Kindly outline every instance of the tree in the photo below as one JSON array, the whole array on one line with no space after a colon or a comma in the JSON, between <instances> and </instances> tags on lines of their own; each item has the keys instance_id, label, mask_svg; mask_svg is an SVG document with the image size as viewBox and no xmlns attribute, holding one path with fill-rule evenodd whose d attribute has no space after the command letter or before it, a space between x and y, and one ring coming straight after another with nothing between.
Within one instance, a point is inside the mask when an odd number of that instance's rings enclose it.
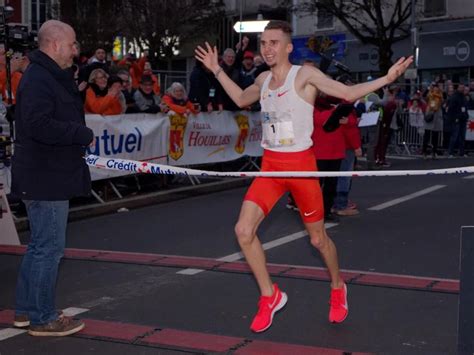
<instances>
[{"instance_id":1,"label":"tree","mask_svg":"<svg viewBox=\"0 0 474 355\"><path fill-rule=\"evenodd\" d=\"M214 1L195 0L191 1L183 0L122 0L121 17L122 24L121 33L127 38L134 41L142 50L147 47L152 58L168 61L168 69L171 69L171 61L179 52L184 44L188 44L197 39L213 31L217 23L224 14L224 5L222 0Z\"/></svg>"},{"instance_id":2,"label":"tree","mask_svg":"<svg viewBox=\"0 0 474 355\"><path fill-rule=\"evenodd\" d=\"M92 54L99 46L110 52L112 45L113 37L117 30L117 21L109 14L118 12L119 1L109 0L70 0L68 1L61 1L59 12L62 20L70 24L75 30L77 39L81 45L81 51L87 54Z\"/></svg>"},{"instance_id":3,"label":"tree","mask_svg":"<svg viewBox=\"0 0 474 355\"><path fill-rule=\"evenodd\" d=\"M378 48L379 62L379 67L382 72L387 72L390 67L393 63L392 58L393 52L392 47L394 43L405 39L410 36L410 24L408 20L411 15L411 0L354 0L350 1L344 0L305 0L291 10L301 13L314 13L318 11L324 11L338 19L346 28L353 35L364 44L371 44Z\"/></svg>"}]
</instances>

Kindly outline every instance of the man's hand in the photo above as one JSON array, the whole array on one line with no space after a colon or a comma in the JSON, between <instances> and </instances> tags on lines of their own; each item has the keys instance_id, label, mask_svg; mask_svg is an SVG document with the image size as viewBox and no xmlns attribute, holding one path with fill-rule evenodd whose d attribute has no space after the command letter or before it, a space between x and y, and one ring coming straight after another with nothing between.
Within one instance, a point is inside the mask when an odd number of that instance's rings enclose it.
<instances>
[{"instance_id":1,"label":"man's hand","mask_svg":"<svg viewBox=\"0 0 474 355\"><path fill-rule=\"evenodd\" d=\"M246 50L247 46L248 48L249 41L249 37L245 36L243 36L242 41L242 51Z\"/></svg>"},{"instance_id":2,"label":"man's hand","mask_svg":"<svg viewBox=\"0 0 474 355\"><path fill-rule=\"evenodd\" d=\"M413 61L413 56L411 56L407 58L403 57L398 60L389 70L386 76L387 79L390 83L394 81L405 72L408 67L409 66L410 66Z\"/></svg>"},{"instance_id":3,"label":"man's hand","mask_svg":"<svg viewBox=\"0 0 474 355\"><path fill-rule=\"evenodd\" d=\"M86 81L82 81L82 82L78 84L78 90L81 92L87 88L88 84Z\"/></svg>"},{"instance_id":4,"label":"man's hand","mask_svg":"<svg viewBox=\"0 0 474 355\"><path fill-rule=\"evenodd\" d=\"M195 49L195 58L201 62L210 70L215 74L220 67L218 61L218 53L216 45L212 48L207 41L205 43L206 49L200 46Z\"/></svg>"},{"instance_id":5,"label":"man's hand","mask_svg":"<svg viewBox=\"0 0 474 355\"><path fill-rule=\"evenodd\" d=\"M117 82L117 83L112 84L108 91L108 95L115 97L118 97L121 91L121 84Z\"/></svg>"},{"instance_id":6,"label":"man's hand","mask_svg":"<svg viewBox=\"0 0 474 355\"><path fill-rule=\"evenodd\" d=\"M212 112L213 110L213 106L211 102L209 102L207 106L207 112Z\"/></svg>"},{"instance_id":7,"label":"man's hand","mask_svg":"<svg viewBox=\"0 0 474 355\"><path fill-rule=\"evenodd\" d=\"M362 157L362 149L360 148L358 148L354 150L354 152L356 157Z\"/></svg>"},{"instance_id":8,"label":"man's hand","mask_svg":"<svg viewBox=\"0 0 474 355\"><path fill-rule=\"evenodd\" d=\"M347 124L348 122L348 117L344 117L340 119L339 122L341 124Z\"/></svg>"},{"instance_id":9,"label":"man's hand","mask_svg":"<svg viewBox=\"0 0 474 355\"><path fill-rule=\"evenodd\" d=\"M161 112L166 113L168 113L170 109L169 108L166 104L162 103L161 102L159 106L161 111Z\"/></svg>"}]
</instances>

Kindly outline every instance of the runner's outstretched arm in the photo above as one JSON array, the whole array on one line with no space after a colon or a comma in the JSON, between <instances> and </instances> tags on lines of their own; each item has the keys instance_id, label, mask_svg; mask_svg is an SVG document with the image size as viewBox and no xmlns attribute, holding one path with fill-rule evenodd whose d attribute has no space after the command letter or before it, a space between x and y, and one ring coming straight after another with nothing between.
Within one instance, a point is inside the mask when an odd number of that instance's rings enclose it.
<instances>
[{"instance_id":1,"label":"runner's outstretched arm","mask_svg":"<svg viewBox=\"0 0 474 355\"><path fill-rule=\"evenodd\" d=\"M195 49L195 58L203 63L208 69L212 71L219 82L230 97L240 108L249 106L258 100L260 96L260 90L259 83L262 81L257 78L254 84L243 90L234 82L227 75L220 66L218 62L218 52L216 46L211 47L208 42L205 42L206 49L200 46Z\"/></svg>"},{"instance_id":2,"label":"runner's outstretched arm","mask_svg":"<svg viewBox=\"0 0 474 355\"><path fill-rule=\"evenodd\" d=\"M404 73L408 67L413 61L413 57L411 56L407 58L402 57L391 67L386 75L375 80L351 86L350 87L329 78L319 70L315 68L307 67L304 69L311 73L308 76L307 82L328 95L346 100L352 102L391 83Z\"/></svg>"}]
</instances>

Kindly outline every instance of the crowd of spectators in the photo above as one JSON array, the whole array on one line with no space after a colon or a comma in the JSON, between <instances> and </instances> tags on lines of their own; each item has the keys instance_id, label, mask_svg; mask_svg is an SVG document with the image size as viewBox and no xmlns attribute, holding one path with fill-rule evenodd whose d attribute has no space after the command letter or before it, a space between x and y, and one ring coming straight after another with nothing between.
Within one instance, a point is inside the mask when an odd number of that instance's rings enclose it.
<instances>
[{"instance_id":1,"label":"crowd of spectators","mask_svg":"<svg viewBox=\"0 0 474 355\"><path fill-rule=\"evenodd\" d=\"M422 136L421 152L424 158L431 157L435 159L444 152L448 157L461 156L466 156L465 145L466 130L469 110L474 110L474 79L468 84L454 83L450 80L442 80L438 78L426 87L415 91L411 96L402 87L395 85L385 88L380 96L374 94L367 98L375 104L380 113L374 163L383 166L388 166L385 157L387 147L392 137L406 125L416 128L417 133ZM440 141L444 142L442 148L438 145Z\"/></svg>"},{"instance_id":2,"label":"crowd of spectators","mask_svg":"<svg viewBox=\"0 0 474 355\"><path fill-rule=\"evenodd\" d=\"M474 79L469 84L455 83L444 77L438 77L431 84L414 91L408 86L393 84L376 93L371 93L355 102L352 113L340 120L339 128L327 133L323 128L325 121L331 114L337 104L344 103L321 94L315 102L313 141L319 171L350 171L357 167L369 169L380 169L391 166L386 159L388 146L398 135L410 129L422 137L421 153L425 159L431 158L436 159L441 153L449 157L466 156L465 139L469 110L474 110ZM90 58L78 57L71 70L84 101L85 113L108 116L129 113L166 113L170 111L185 115L203 112L240 110L225 92L212 73L197 60L189 79L189 91L180 83L176 81L162 91L159 79L154 73L146 51L139 59L130 54L119 61L108 61L106 51L99 47ZM237 47L224 49L219 63L223 71L243 90L253 84L257 76L268 68L261 56L249 50L249 40L245 35ZM321 182L326 213L325 220L334 221L340 216L350 216L358 213L357 205L349 199L351 178L323 178ZM11 88L7 91L6 78L5 53L0 47L0 93L5 103L15 104L15 94L22 75L29 63L27 55L15 54L11 59ZM378 120L376 125L358 128L363 113L378 112ZM349 74L343 74L336 79L352 86L353 81ZM367 166L360 166L356 158L366 156ZM244 110L261 111L258 102ZM301 65L317 65L311 60L304 60ZM297 209L290 197L287 208Z\"/></svg>"},{"instance_id":3,"label":"crowd of spectators","mask_svg":"<svg viewBox=\"0 0 474 355\"><path fill-rule=\"evenodd\" d=\"M197 60L189 79L189 92L182 84L175 82L162 92L159 79L154 73L146 51L138 58L131 54L127 55L120 61L108 61L106 51L99 47L89 59L79 55L72 69L79 90L82 94L85 112L90 114L115 115L126 113L153 113L173 111L182 114L195 114L199 112L226 111L240 110L226 93L210 71L205 68ZM380 92L371 94L359 99L357 103L359 117L364 112L376 111L380 112L378 124L374 127L361 129L361 139L367 158L369 169L386 167L390 165L386 160L387 147L397 132L407 125L417 128L417 132L423 137L422 152L423 156L436 158L443 150L448 156L465 155L465 145L466 123L468 119L468 110L474 110L474 79L467 85L439 77L427 87L410 94L410 89L394 84ZM249 40L245 35L235 48L225 48L219 61L223 71L242 89L249 87L260 73L268 69L261 56L249 50ZM29 62L27 55L15 54L11 60L11 90L7 90L6 86L5 54L0 47L0 92L5 103L9 101L8 92L12 94L10 100L14 105L16 89L23 73ZM245 109L253 111L260 111L259 103ZM304 60L301 65L316 65L312 60ZM444 147L438 147L441 134Z\"/></svg>"}]
</instances>

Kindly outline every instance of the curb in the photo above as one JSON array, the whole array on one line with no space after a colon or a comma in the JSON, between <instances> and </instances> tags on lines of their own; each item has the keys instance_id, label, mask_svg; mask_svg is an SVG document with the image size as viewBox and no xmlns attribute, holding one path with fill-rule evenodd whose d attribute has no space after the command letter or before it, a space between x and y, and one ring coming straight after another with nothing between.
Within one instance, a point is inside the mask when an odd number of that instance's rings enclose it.
<instances>
[{"instance_id":1,"label":"curb","mask_svg":"<svg viewBox=\"0 0 474 355\"><path fill-rule=\"evenodd\" d=\"M72 208L70 209L68 219L69 222L118 212L116 211L121 208L138 208L163 203L170 202L178 200L231 189L248 186L253 178L233 178L227 180L215 182L207 183L200 185L190 186L163 191L156 192L107 202L103 204L99 203ZM26 217L15 219L15 225L18 232L29 230L29 223Z\"/></svg>"}]
</instances>

